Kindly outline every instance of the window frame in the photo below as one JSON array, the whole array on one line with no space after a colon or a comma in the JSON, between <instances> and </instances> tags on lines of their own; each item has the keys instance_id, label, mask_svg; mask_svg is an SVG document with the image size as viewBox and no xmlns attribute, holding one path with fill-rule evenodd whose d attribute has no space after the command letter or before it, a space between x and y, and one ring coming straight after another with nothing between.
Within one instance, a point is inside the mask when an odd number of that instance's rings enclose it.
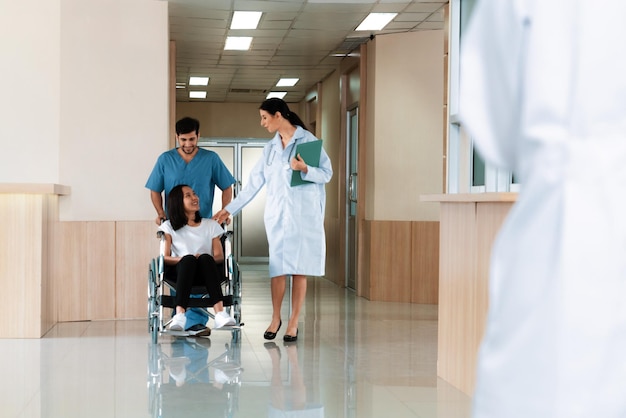
<instances>
[{"instance_id":1,"label":"window frame","mask_svg":"<svg viewBox=\"0 0 626 418\"><path fill-rule=\"evenodd\" d=\"M460 67L460 48L462 33L462 21L468 21L467 17L462 15L463 4L473 5L476 0L451 0L449 18L449 66L448 70L449 78L447 156L447 193L474 193L519 191L521 186L515 179L511 171L497 168L485 161L484 185L473 185L474 171L474 142L470 135L464 130L459 115Z\"/></svg>"}]
</instances>

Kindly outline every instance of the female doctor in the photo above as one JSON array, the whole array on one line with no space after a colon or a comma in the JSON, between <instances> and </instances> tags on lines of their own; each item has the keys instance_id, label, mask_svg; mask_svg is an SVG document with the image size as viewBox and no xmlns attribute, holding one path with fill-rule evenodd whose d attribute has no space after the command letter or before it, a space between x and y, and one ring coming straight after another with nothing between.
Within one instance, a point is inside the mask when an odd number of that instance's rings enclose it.
<instances>
[{"instance_id":1,"label":"female doctor","mask_svg":"<svg viewBox=\"0 0 626 418\"><path fill-rule=\"evenodd\" d=\"M267 184L267 196L264 219L269 248L269 268L273 311L272 320L264 335L264 339L273 340L282 325L280 312L288 274L293 277L292 311L283 340L287 342L297 341L298 332L298 319L306 294L306 275L323 276L325 269L325 236L324 227L325 199L325 185L332 177L331 161L322 147L319 167L310 167L295 151L298 144L318 140L315 136L306 130L304 124L282 99L272 98L264 101L260 107L261 125L275 135L264 148L262 158L255 165L245 186L234 200L213 216L217 222L222 223L231 215L235 215L254 198L263 186ZM312 183L291 187L291 180L293 171L299 171L302 179Z\"/></svg>"}]
</instances>

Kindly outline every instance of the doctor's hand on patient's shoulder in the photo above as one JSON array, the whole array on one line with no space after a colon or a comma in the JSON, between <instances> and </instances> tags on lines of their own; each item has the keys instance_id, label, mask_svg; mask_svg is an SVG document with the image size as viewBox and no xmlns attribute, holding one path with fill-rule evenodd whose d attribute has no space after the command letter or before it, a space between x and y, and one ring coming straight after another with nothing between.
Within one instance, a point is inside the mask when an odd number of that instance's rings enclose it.
<instances>
[{"instance_id":1,"label":"doctor's hand on patient's shoulder","mask_svg":"<svg viewBox=\"0 0 626 418\"><path fill-rule=\"evenodd\" d=\"M292 158L291 163L291 168L296 171L301 171L306 174L308 172L308 168L305 162L302 158L300 154L297 154L296 157Z\"/></svg>"},{"instance_id":2,"label":"doctor's hand on patient's shoulder","mask_svg":"<svg viewBox=\"0 0 626 418\"><path fill-rule=\"evenodd\" d=\"M225 221L227 225L230 224L230 213L224 209L222 209L216 213L212 218L214 220L220 224L221 226Z\"/></svg>"}]
</instances>

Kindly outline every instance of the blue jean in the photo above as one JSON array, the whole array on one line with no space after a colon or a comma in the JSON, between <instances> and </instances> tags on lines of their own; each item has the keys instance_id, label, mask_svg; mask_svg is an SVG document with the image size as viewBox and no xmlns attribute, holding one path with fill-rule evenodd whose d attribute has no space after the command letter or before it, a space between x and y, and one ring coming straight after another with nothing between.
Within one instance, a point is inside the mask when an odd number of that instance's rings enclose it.
<instances>
[{"instance_id":1,"label":"blue jean","mask_svg":"<svg viewBox=\"0 0 626 418\"><path fill-rule=\"evenodd\" d=\"M206 311L200 308L188 308L185 313L186 319L186 328L187 330L193 326L198 324L205 325L209 321L209 317ZM192 298L200 298L204 295L200 294L193 294L189 296ZM171 296L175 297L176 293L174 289L170 289ZM173 310L172 315L176 312Z\"/></svg>"}]
</instances>

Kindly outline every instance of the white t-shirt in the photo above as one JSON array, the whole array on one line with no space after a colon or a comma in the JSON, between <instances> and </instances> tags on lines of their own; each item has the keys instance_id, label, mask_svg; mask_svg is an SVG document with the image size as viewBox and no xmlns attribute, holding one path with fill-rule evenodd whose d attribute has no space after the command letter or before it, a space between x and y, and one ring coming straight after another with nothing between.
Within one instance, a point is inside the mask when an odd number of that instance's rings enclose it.
<instances>
[{"instance_id":1,"label":"white t-shirt","mask_svg":"<svg viewBox=\"0 0 626 418\"><path fill-rule=\"evenodd\" d=\"M203 218L200 225L194 227L187 225L175 231L173 229L169 220L160 225L158 229L172 236L171 256L176 257L181 257L186 255L205 254L213 255L212 240L213 238L221 236L224 232L223 228L214 220L207 218Z\"/></svg>"}]
</instances>

